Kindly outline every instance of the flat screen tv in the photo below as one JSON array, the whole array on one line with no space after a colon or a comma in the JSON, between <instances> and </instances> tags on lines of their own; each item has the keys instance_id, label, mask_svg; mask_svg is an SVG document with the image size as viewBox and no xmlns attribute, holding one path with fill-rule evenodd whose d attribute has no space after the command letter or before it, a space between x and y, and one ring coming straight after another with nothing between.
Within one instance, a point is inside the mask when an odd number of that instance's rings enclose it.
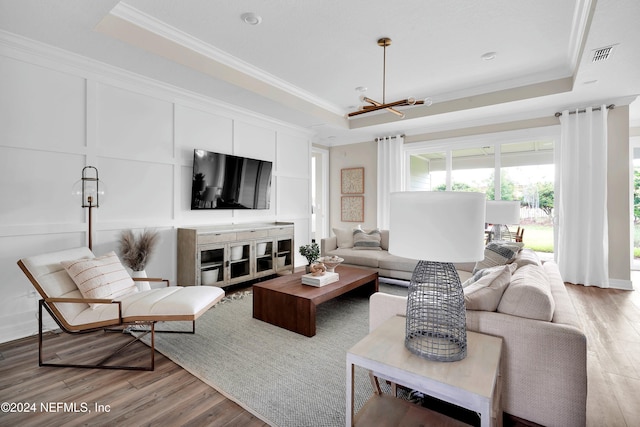
<instances>
[{"instance_id":1,"label":"flat screen tv","mask_svg":"<svg viewBox=\"0 0 640 427\"><path fill-rule=\"evenodd\" d=\"M272 162L196 149L194 155L191 206L191 210L206 209L270 209L271 191Z\"/></svg>"}]
</instances>

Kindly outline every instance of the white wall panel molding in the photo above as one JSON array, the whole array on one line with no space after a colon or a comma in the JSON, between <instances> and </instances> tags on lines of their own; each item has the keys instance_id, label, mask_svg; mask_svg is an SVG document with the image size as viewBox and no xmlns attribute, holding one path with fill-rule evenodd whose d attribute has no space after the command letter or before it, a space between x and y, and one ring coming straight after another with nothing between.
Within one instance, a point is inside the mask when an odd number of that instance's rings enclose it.
<instances>
[{"instance_id":1,"label":"white wall panel molding","mask_svg":"<svg viewBox=\"0 0 640 427\"><path fill-rule=\"evenodd\" d=\"M26 62L75 75L116 87L151 96L178 104L190 105L200 105L204 108L209 108L231 117L244 120L248 122L256 121L304 133L310 132L306 129L211 98L159 81L155 80L94 60L42 43L0 30L0 55L22 60Z\"/></svg>"},{"instance_id":2,"label":"white wall panel molding","mask_svg":"<svg viewBox=\"0 0 640 427\"><path fill-rule=\"evenodd\" d=\"M7 237L42 235L58 234L83 233L87 231L87 225L84 223L70 223L66 222L64 223L29 224L3 225L0 226L0 239Z\"/></svg>"},{"instance_id":3,"label":"white wall panel molding","mask_svg":"<svg viewBox=\"0 0 640 427\"><path fill-rule=\"evenodd\" d=\"M288 176L296 176L311 179L310 161L311 157L311 145L310 140L284 133L277 133L277 150L276 154L277 166L277 172L279 176L283 175ZM301 162L295 159L305 158L309 161Z\"/></svg>"},{"instance_id":4,"label":"white wall panel molding","mask_svg":"<svg viewBox=\"0 0 640 427\"><path fill-rule=\"evenodd\" d=\"M233 154L235 155L271 161L275 162L276 158L276 132L272 129L240 121L234 121L233 132ZM261 143L256 144L257 140Z\"/></svg>"},{"instance_id":5,"label":"white wall panel molding","mask_svg":"<svg viewBox=\"0 0 640 427\"><path fill-rule=\"evenodd\" d=\"M0 343L35 333L35 298L31 298L32 287L15 263L22 257L86 244L88 231L88 212L71 193L72 186L81 178L82 168L87 165L96 166L107 191L99 207L93 210L94 252L99 255L118 248L118 236L123 229L155 228L161 231L161 242L148 267L149 273L176 281L176 227L192 225L242 223L260 221L293 221L296 225L296 239L302 243L310 241L310 187L309 160L311 132L246 111L94 61L0 31L0 192L3 198L0 214L0 289L5 297L0 303L0 313L13 321L0 331ZM267 210L190 210L193 148L199 148L274 161L271 208Z\"/></svg>"},{"instance_id":6,"label":"white wall panel molding","mask_svg":"<svg viewBox=\"0 0 640 427\"><path fill-rule=\"evenodd\" d=\"M96 90L95 110L96 134L96 149L99 155L106 156L114 156L134 158L142 160L161 161L173 160L174 152L174 123L173 104L169 102L119 88L98 84Z\"/></svg>"},{"instance_id":7,"label":"white wall panel molding","mask_svg":"<svg viewBox=\"0 0 640 427\"><path fill-rule=\"evenodd\" d=\"M9 58L0 56L0 126L3 136L1 140L3 145L64 150L85 147L85 80L79 77L49 70Z\"/></svg>"}]
</instances>

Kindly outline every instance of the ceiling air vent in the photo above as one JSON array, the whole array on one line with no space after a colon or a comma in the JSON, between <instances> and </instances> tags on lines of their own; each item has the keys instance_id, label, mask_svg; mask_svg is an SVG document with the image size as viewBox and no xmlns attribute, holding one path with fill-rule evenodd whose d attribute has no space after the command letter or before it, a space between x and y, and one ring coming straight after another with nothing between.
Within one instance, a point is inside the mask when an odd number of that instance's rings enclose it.
<instances>
[{"instance_id":1,"label":"ceiling air vent","mask_svg":"<svg viewBox=\"0 0 640 427\"><path fill-rule=\"evenodd\" d=\"M604 47L593 50L592 62L601 62L606 60L609 59L613 51L614 46L606 46L608 47Z\"/></svg>"}]
</instances>

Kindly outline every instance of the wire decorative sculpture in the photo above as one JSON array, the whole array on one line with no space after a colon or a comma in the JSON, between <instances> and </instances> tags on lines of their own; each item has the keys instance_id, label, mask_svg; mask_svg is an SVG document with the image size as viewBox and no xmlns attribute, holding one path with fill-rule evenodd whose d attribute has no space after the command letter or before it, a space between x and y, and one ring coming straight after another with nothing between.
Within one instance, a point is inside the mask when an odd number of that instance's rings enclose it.
<instances>
[{"instance_id":1,"label":"wire decorative sculpture","mask_svg":"<svg viewBox=\"0 0 640 427\"><path fill-rule=\"evenodd\" d=\"M436 361L456 361L464 359L467 353L466 315L463 291L458 274L452 263L445 263L420 260L413 273L409 288L407 304L405 345L409 351L421 357Z\"/></svg>"}]
</instances>

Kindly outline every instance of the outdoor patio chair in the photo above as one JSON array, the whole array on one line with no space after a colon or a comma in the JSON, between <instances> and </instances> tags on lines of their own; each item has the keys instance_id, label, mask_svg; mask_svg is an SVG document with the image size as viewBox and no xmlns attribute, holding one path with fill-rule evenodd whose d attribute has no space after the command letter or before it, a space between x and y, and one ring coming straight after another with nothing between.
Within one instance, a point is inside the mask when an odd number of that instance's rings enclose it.
<instances>
[{"instance_id":1,"label":"outdoor patio chair","mask_svg":"<svg viewBox=\"0 0 640 427\"><path fill-rule=\"evenodd\" d=\"M154 366L156 322L192 321L191 329L183 333L195 333L195 320L224 297L224 292L221 288L208 286L169 286L169 280L150 278L139 279L150 282L163 282L167 286L139 292L133 280L113 252L102 257L96 257L86 246L19 259L18 264L40 295L38 319L39 366L116 369L153 370ZM95 364L53 363L43 361L43 307L62 330L72 335L102 330L132 333L132 339ZM106 365L112 357L146 335L150 335L150 366ZM162 332L178 332L174 331L157 331Z\"/></svg>"}]
</instances>

